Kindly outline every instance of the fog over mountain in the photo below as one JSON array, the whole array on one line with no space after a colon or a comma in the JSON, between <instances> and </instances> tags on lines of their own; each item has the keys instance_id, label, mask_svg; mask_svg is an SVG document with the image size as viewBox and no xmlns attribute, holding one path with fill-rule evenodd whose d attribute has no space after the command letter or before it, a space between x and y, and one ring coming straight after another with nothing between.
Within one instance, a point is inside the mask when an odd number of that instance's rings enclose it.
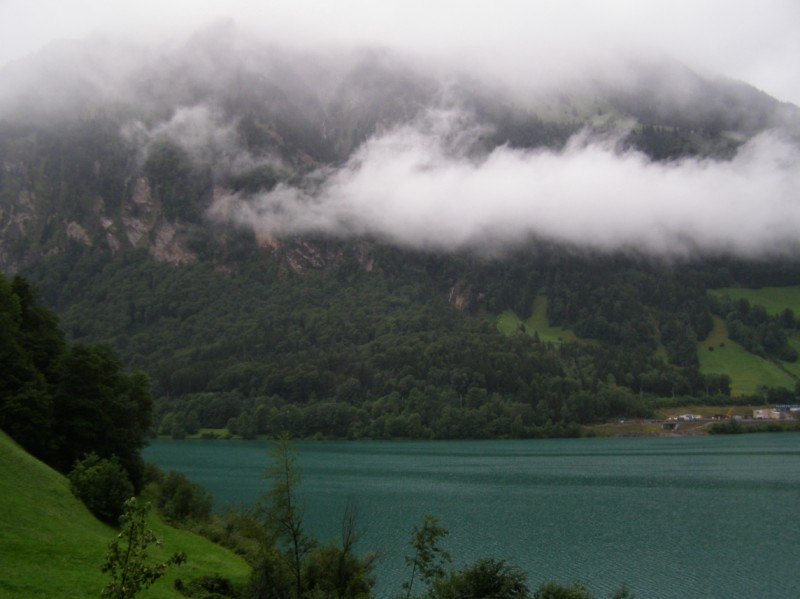
<instances>
[{"instance_id":1,"label":"fog over mountain","mask_svg":"<svg viewBox=\"0 0 800 599\"><path fill-rule=\"evenodd\" d=\"M800 6L792 0L744 0L732 3L721 0L630 2L626 0L571 0L564 2L526 2L519 0L432 3L419 0L389 0L378 3L361 0L344 0L335 4L318 0L276 1L256 4L242 0L174 0L167 2L148 0L130 3L77 0L67 3L51 0L5 0L0 6L0 33L4 41L0 54L0 64L33 53L53 39L78 39L100 35L116 39L174 45L215 19L231 19L257 37L296 48L380 46L417 56L426 61L461 65L522 85L538 85L544 80L573 76L598 60L621 54L670 56L704 73L714 73L746 81L784 101L800 102L800 75L795 67L800 48Z\"/></svg>"},{"instance_id":2,"label":"fog over mountain","mask_svg":"<svg viewBox=\"0 0 800 599\"><path fill-rule=\"evenodd\" d=\"M433 132L411 124L369 139L344 166L322 176L322 182L309 189L284 185L266 193L225 197L212 208L213 215L271 234L322 232L377 235L397 244L438 249L473 247L495 249L534 237L603 249L635 248L659 254L678 256L707 251L761 256L797 252L797 231L800 224L800 154L795 146L768 132L745 143L732 160L686 159L668 163L654 162L637 151L620 151L612 139L597 139L578 133L561 151L521 150L502 146L477 159L452 154L444 137L451 130Z\"/></svg>"},{"instance_id":3,"label":"fog over mountain","mask_svg":"<svg viewBox=\"0 0 800 599\"><path fill-rule=\"evenodd\" d=\"M373 236L398 245L448 250L471 248L492 254L535 237L611 251L632 248L660 255L682 256L711 252L749 256L796 255L800 217L800 118L798 108L724 76L771 82L779 99L800 99L796 68L785 57L800 55L797 4L777 1L769 3L658 3L646 8L621 2L548 4L532 8L517 2L426 7L419 3L346 3L340 6L277 3L268 13L233 4L230 18L192 34L189 29L224 14L216 3L174 3L159 16L148 2L116 15L92 1L77 2L60 30L34 23L28 5L12 0L0 13L31 29L31 37L95 35L88 42L60 41L21 59L23 44L15 34L7 57L16 58L0 71L0 118L7 123L47 123L99 113L113 115L143 165L155 143L168 138L187 150L194 163L210 165L217 189L206 217L272 236L319 233L341 236ZM649 155L633 141L653 125L662 135L685 130L687 151L668 157ZM276 174L278 184L237 190L225 186L226 178L263 167ZM60 4L39 3L58 14Z\"/></svg>"}]
</instances>

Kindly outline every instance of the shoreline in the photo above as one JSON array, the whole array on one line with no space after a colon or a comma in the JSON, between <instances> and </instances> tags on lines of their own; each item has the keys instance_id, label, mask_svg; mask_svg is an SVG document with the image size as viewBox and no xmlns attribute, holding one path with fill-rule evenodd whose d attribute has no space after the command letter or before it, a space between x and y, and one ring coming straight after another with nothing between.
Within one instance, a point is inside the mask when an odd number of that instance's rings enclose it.
<instances>
[{"instance_id":1,"label":"shoreline","mask_svg":"<svg viewBox=\"0 0 800 599\"><path fill-rule=\"evenodd\" d=\"M491 437L445 438L402 437L390 438L355 438L315 435L308 437L295 437L294 441L392 441L466 441L521 440L593 438L632 438L636 437L649 438L660 437L669 438L692 437L727 434L747 434L793 432L800 432L800 420L767 420L745 419L740 420L700 419L689 421L677 421L650 419L635 419L622 422L604 423L581 426L579 435L538 437ZM201 429L198 433L177 438L166 435L151 436L149 440L240 441L272 441L274 437L262 434L252 438L246 438L228 433L226 429ZM675 428L666 429L664 424L675 424Z\"/></svg>"}]
</instances>

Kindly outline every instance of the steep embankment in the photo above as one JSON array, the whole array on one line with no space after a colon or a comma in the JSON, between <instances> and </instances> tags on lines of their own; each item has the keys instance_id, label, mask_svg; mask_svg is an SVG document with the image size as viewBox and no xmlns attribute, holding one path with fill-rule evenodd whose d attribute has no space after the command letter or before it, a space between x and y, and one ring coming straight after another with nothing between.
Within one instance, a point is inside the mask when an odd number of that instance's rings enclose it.
<instances>
[{"instance_id":1,"label":"steep embankment","mask_svg":"<svg viewBox=\"0 0 800 599\"><path fill-rule=\"evenodd\" d=\"M108 543L114 538L115 531L95 519L71 493L67 479L26 453L0 430L0 596L11 599L60 598L96 598L108 579L100 570ZM248 576L248 567L240 558L196 535L168 527L151 516L150 525L163 542L163 548L153 547L149 554L155 559L163 559L175 551L184 551L189 558L186 564L174 568L142 597L181 597L172 587L176 577L187 581L198 576L216 573L241 582Z\"/></svg>"}]
</instances>

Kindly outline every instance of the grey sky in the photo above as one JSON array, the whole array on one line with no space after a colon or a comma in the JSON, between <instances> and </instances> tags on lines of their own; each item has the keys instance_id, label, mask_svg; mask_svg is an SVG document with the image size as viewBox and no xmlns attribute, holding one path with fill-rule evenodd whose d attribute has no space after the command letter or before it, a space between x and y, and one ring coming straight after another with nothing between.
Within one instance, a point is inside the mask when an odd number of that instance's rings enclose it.
<instances>
[{"instance_id":1,"label":"grey sky","mask_svg":"<svg viewBox=\"0 0 800 599\"><path fill-rule=\"evenodd\" d=\"M434 61L451 62L495 75L518 84L564 76L611 53L669 55L696 69L744 80L781 99L800 104L800 3L796 0L602 0L554 0L532 1L495 0L491 2L399 0L272 0L258 3L235 0L124 0L0 0L0 65L33 52L55 38L79 38L99 34L120 38L163 42L176 39L216 19L228 17L266 38L303 47L321 44L384 45Z\"/></svg>"}]
</instances>

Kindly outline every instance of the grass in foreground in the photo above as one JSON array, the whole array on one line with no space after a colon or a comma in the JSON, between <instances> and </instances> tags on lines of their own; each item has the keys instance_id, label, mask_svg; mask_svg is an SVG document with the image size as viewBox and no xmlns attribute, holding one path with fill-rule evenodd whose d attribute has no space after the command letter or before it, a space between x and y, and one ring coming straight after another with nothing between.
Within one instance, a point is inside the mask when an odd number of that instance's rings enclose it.
<instances>
[{"instance_id":1,"label":"grass in foreground","mask_svg":"<svg viewBox=\"0 0 800 599\"><path fill-rule=\"evenodd\" d=\"M48 599L97 598L108 579L100 570L108 544L118 532L99 522L88 511L70 492L67 479L26 453L4 433L0 431L0 571L0 597L11 599ZM146 598L177 598L182 596L173 588L174 579L180 578L186 582L195 577L217 573L236 582L244 582L250 572L247 564L236 555L195 534L169 527L151 513L149 524L163 544L163 548L153 547L149 552L154 560L164 559L176 551L184 551L189 558L185 564L169 569L166 576L140 597Z\"/></svg>"}]
</instances>

